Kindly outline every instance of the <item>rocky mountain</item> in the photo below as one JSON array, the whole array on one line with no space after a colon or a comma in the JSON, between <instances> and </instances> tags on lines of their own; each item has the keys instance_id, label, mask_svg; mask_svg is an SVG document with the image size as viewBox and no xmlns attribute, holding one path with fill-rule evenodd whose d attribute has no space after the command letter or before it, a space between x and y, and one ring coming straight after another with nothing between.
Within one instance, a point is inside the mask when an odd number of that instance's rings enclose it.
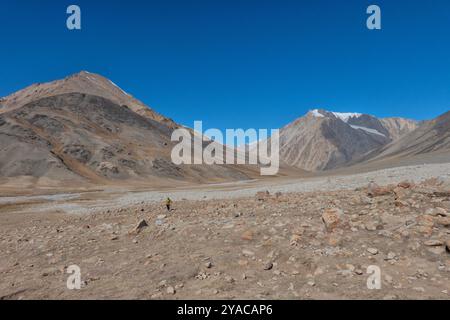
<instances>
[{"instance_id":1,"label":"rocky mountain","mask_svg":"<svg viewBox=\"0 0 450 320\"><path fill-rule=\"evenodd\" d=\"M397 140L401 137L413 131L425 122L419 122L407 119L395 117L393 118L384 118L380 120L384 127L388 132L390 137L393 141Z\"/></svg>"},{"instance_id":2,"label":"rocky mountain","mask_svg":"<svg viewBox=\"0 0 450 320\"><path fill-rule=\"evenodd\" d=\"M379 149L375 150L367 155L364 160L372 162L382 160L396 160L421 156L429 154L447 154L447 160L450 160L450 111L433 120L423 123L420 127Z\"/></svg>"},{"instance_id":3,"label":"rocky mountain","mask_svg":"<svg viewBox=\"0 0 450 320\"><path fill-rule=\"evenodd\" d=\"M415 121L403 119L379 119L370 115L357 113L339 113L315 109L280 130L280 157L285 164L310 171L330 170L344 166L359 158L365 154L388 144L403 135L416 129L418 125Z\"/></svg>"},{"instance_id":4,"label":"rocky mountain","mask_svg":"<svg viewBox=\"0 0 450 320\"><path fill-rule=\"evenodd\" d=\"M176 125L172 120L165 117L156 112L123 90L110 80L100 75L91 73L83 70L82 72L72 75L61 80L58 80L47 83L36 83L22 90L16 92L4 98L0 99L0 114L17 109L29 103L43 98L70 93L82 93L90 95L102 97L122 106L126 106L139 115L161 122L170 127L176 127Z\"/></svg>"},{"instance_id":5,"label":"rocky mountain","mask_svg":"<svg viewBox=\"0 0 450 320\"><path fill-rule=\"evenodd\" d=\"M115 180L138 180L149 182L172 180L205 182L243 180L252 173L250 169L236 166L177 166L172 163L170 155L174 144L171 140L171 134L178 125L171 120L153 111L102 76L82 72L66 79L44 84L34 85L3 99L0 114L0 177L17 177L28 176L48 179L54 181L88 182L105 184Z\"/></svg>"}]
</instances>

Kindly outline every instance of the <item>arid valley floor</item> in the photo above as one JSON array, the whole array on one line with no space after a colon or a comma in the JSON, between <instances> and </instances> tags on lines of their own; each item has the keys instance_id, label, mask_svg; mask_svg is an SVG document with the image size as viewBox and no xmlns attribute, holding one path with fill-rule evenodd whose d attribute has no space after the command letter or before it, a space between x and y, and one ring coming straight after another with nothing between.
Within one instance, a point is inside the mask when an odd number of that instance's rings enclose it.
<instances>
[{"instance_id":1,"label":"arid valley floor","mask_svg":"<svg viewBox=\"0 0 450 320\"><path fill-rule=\"evenodd\" d=\"M0 299L450 299L450 164L429 164L388 169L359 174L289 180L258 181L175 189L165 191L108 189L68 194L0 197ZM69 265L77 265L81 268L82 290L68 290L66 285ZM381 271L382 286L380 290L368 290L368 266L378 266ZM174 200L172 212L167 212L163 202L168 195ZM135 228L144 219L147 226Z\"/></svg>"}]
</instances>

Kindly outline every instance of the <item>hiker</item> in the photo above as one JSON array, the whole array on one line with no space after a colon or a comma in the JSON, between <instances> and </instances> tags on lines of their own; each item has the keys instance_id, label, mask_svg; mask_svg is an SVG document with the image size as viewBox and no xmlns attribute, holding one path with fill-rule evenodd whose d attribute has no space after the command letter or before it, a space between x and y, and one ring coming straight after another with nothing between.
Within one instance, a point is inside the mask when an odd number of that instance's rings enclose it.
<instances>
[{"instance_id":1,"label":"hiker","mask_svg":"<svg viewBox=\"0 0 450 320\"><path fill-rule=\"evenodd\" d=\"M170 212L171 208L172 200L169 198L167 198L166 203L167 210Z\"/></svg>"}]
</instances>

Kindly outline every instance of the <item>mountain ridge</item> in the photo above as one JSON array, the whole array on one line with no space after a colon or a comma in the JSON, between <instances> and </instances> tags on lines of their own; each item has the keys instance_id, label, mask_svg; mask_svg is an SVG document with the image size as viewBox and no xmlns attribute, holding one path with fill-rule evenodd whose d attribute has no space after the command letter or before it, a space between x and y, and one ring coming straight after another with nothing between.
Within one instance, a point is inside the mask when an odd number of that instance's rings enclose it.
<instances>
[{"instance_id":1,"label":"mountain ridge","mask_svg":"<svg viewBox=\"0 0 450 320\"><path fill-rule=\"evenodd\" d=\"M322 109L312 109L302 117L295 120L283 128L280 133L281 160L288 165L311 171L320 171L336 169L347 165L368 152L375 150L387 144L402 135L416 129L418 125L416 121L399 118L395 121L389 120L382 120L370 115L359 113L345 113L333 112ZM388 128L384 123L391 124Z\"/></svg>"}]
</instances>

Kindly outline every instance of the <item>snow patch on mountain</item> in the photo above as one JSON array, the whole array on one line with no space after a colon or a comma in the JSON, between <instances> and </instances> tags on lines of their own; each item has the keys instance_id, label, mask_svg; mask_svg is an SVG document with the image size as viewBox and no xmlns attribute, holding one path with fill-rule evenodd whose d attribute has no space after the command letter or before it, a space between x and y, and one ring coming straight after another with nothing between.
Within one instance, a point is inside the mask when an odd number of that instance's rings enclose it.
<instances>
[{"instance_id":1,"label":"snow patch on mountain","mask_svg":"<svg viewBox=\"0 0 450 320\"><path fill-rule=\"evenodd\" d=\"M110 80L108 80L112 85L118 89L124 94L130 96L132 96L126 92L116 84L112 81Z\"/></svg>"},{"instance_id":2,"label":"snow patch on mountain","mask_svg":"<svg viewBox=\"0 0 450 320\"><path fill-rule=\"evenodd\" d=\"M345 122L349 122L347 121L351 118L358 118L362 116L362 114L360 113L347 113L331 112L333 115Z\"/></svg>"},{"instance_id":3,"label":"snow patch on mountain","mask_svg":"<svg viewBox=\"0 0 450 320\"><path fill-rule=\"evenodd\" d=\"M378 135L385 137L386 137L385 135L381 133L377 130L364 127L354 125L350 125L353 129L366 131L366 132Z\"/></svg>"},{"instance_id":4,"label":"snow patch on mountain","mask_svg":"<svg viewBox=\"0 0 450 320\"><path fill-rule=\"evenodd\" d=\"M343 113L327 111L325 110L315 109L310 111L309 110L309 114L317 118L323 118L331 114L335 116L336 118L340 119L345 122L347 122L352 118L358 118L362 116L364 114L358 113Z\"/></svg>"},{"instance_id":5,"label":"snow patch on mountain","mask_svg":"<svg viewBox=\"0 0 450 320\"><path fill-rule=\"evenodd\" d=\"M320 113L318 109L313 109L315 110L311 110L309 113L315 117L319 118L323 118L324 116L324 115Z\"/></svg>"}]
</instances>

